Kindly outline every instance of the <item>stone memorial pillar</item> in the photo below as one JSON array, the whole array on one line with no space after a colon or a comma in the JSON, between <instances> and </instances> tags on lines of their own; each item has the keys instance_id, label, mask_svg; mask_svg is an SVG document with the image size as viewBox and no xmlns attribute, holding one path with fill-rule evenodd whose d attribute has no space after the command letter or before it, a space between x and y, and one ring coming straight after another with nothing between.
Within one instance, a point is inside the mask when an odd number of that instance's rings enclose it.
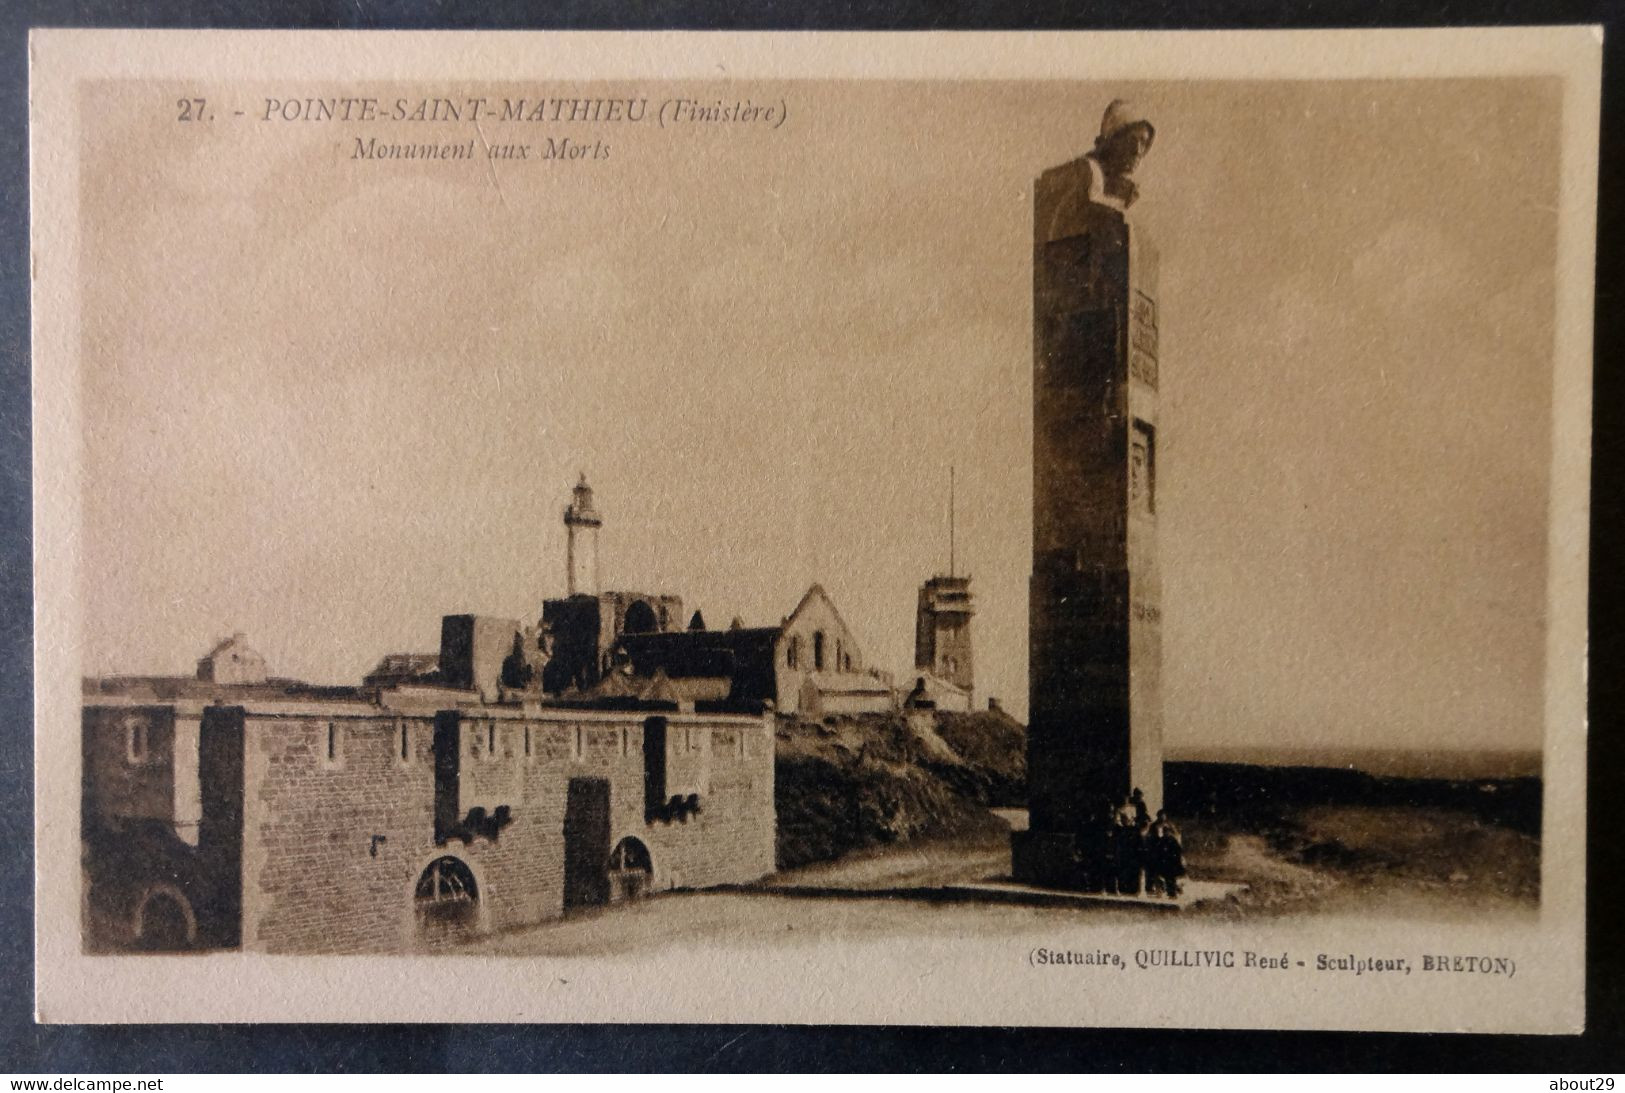
<instances>
[{"instance_id":1,"label":"stone memorial pillar","mask_svg":"<svg viewBox=\"0 0 1625 1093\"><path fill-rule=\"evenodd\" d=\"M1036 182L1034 203L1033 556L1030 595L1029 831L1013 835L1013 874L1020 882L1078 888L1089 872L1102 815L1138 788L1153 816L1162 800L1161 597L1156 550L1158 341L1157 255L1145 233L1125 215L1138 193L1129 175L1155 136L1151 124L1121 101L1109 106L1094 152L1044 172Z\"/></svg>"}]
</instances>

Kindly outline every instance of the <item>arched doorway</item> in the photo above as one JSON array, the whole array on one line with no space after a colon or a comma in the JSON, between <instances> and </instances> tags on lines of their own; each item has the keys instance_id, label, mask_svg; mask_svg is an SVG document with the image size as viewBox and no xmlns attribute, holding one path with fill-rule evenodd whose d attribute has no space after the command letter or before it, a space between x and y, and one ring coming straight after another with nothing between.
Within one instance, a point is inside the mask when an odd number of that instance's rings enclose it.
<instances>
[{"instance_id":1,"label":"arched doorway","mask_svg":"<svg viewBox=\"0 0 1625 1093\"><path fill-rule=\"evenodd\" d=\"M655 611L646 601L638 600L628 606L623 621L623 632L629 634L652 633L658 631L659 625Z\"/></svg>"},{"instance_id":2,"label":"arched doorway","mask_svg":"<svg viewBox=\"0 0 1625 1093\"><path fill-rule=\"evenodd\" d=\"M614 903L640 899L649 894L653 880L652 860L648 849L642 841L633 837L627 837L620 841L610 855L608 869L610 901Z\"/></svg>"},{"instance_id":3,"label":"arched doorway","mask_svg":"<svg viewBox=\"0 0 1625 1093\"><path fill-rule=\"evenodd\" d=\"M167 886L153 888L144 895L136 910L134 929L137 948L152 951L177 951L194 947L196 940L196 923L194 914L186 898L178 891Z\"/></svg>"},{"instance_id":4,"label":"arched doorway","mask_svg":"<svg viewBox=\"0 0 1625 1093\"><path fill-rule=\"evenodd\" d=\"M448 855L433 860L421 875L415 889L414 902L419 936L430 942L459 938L473 931L478 922L479 904L479 890L472 871L466 863L456 857Z\"/></svg>"}]
</instances>

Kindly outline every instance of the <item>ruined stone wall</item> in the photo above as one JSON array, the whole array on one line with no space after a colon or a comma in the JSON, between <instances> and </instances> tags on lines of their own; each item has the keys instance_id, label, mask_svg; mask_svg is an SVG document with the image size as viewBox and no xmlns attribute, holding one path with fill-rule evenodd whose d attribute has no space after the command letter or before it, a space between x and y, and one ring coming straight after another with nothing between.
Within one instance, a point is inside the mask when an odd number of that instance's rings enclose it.
<instances>
[{"instance_id":1,"label":"ruined stone wall","mask_svg":"<svg viewBox=\"0 0 1625 1093\"><path fill-rule=\"evenodd\" d=\"M458 689L477 690L486 701L495 700L499 692L503 665L515 648L515 640L523 630L517 620L468 615L446 615L442 620L439 666L443 685Z\"/></svg>"}]
</instances>

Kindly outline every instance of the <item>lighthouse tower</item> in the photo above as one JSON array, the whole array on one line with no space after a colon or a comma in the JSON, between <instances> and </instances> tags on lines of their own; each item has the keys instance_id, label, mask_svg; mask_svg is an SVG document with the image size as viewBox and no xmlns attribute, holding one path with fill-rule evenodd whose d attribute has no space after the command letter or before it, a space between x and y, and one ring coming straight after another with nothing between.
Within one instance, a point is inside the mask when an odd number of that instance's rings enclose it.
<instances>
[{"instance_id":1,"label":"lighthouse tower","mask_svg":"<svg viewBox=\"0 0 1625 1093\"><path fill-rule=\"evenodd\" d=\"M568 596L585 595L597 595L599 591L599 552L598 534L603 522L601 516L594 506L593 493L583 473L573 491L572 501L565 510L563 517L567 532L567 592Z\"/></svg>"}]
</instances>

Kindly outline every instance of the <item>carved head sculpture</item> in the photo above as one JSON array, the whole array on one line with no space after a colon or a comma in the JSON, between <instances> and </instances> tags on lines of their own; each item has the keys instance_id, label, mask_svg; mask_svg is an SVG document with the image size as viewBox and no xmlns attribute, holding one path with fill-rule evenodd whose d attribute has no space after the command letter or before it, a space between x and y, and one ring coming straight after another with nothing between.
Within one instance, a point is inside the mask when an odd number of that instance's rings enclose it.
<instances>
[{"instance_id":1,"label":"carved head sculpture","mask_svg":"<svg viewBox=\"0 0 1625 1093\"><path fill-rule=\"evenodd\" d=\"M1105 110L1092 155L1099 163L1106 178L1108 191L1124 198L1126 203L1131 203L1138 192L1130 177L1153 143L1155 130L1149 119L1124 100L1118 99L1111 102Z\"/></svg>"}]
</instances>

